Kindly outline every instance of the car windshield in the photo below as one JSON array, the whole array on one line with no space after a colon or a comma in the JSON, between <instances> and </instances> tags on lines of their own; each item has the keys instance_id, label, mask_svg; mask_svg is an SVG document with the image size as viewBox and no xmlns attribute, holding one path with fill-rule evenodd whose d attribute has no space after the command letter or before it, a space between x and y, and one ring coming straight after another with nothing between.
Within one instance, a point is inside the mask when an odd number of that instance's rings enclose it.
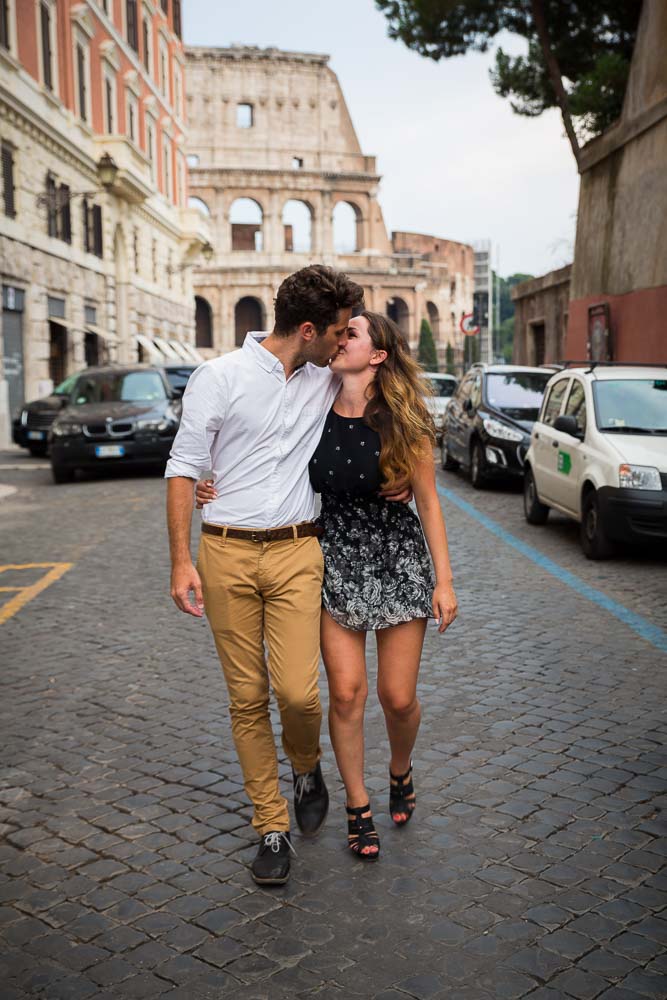
<instances>
[{"instance_id":1,"label":"car windshield","mask_svg":"<svg viewBox=\"0 0 667 1000\"><path fill-rule=\"evenodd\" d=\"M174 389L184 389L188 381L191 374L195 370L196 366L185 366L176 368L169 368L164 370L170 385Z\"/></svg>"},{"instance_id":2,"label":"car windshield","mask_svg":"<svg viewBox=\"0 0 667 1000\"><path fill-rule=\"evenodd\" d=\"M77 379L78 375L75 374L68 377L53 390L54 394L59 395L69 395L72 391Z\"/></svg>"},{"instance_id":3,"label":"car windshield","mask_svg":"<svg viewBox=\"0 0 667 1000\"><path fill-rule=\"evenodd\" d=\"M454 379L439 378L431 376L424 379L435 396L441 398L452 398L457 384Z\"/></svg>"},{"instance_id":4,"label":"car windshield","mask_svg":"<svg viewBox=\"0 0 667 1000\"><path fill-rule=\"evenodd\" d=\"M649 433L667 434L667 379L622 379L598 380L593 383L593 390L598 430L605 432L644 434Z\"/></svg>"},{"instance_id":5,"label":"car windshield","mask_svg":"<svg viewBox=\"0 0 667 1000\"><path fill-rule=\"evenodd\" d=\"M81 377L77 384L74 401L76 406L91 403L117 402L121 401L134 402L150 402L166 399L166 390L161 377L157 371L138 371L134 372L116 372L102 373Z\"/></svg>"},{"instance_id":6,"label":"car windshield","mask_svg":"<svg viewBox=\"0 0 667 1000\"><path fill-rule=\"evenodd\" d=\"M504 373L489 373L486 377L486 396L488 404L510 417L519 420L535 421L537 418L546 386L554 372L510 372Z\"/></svg>"}]
</instances>

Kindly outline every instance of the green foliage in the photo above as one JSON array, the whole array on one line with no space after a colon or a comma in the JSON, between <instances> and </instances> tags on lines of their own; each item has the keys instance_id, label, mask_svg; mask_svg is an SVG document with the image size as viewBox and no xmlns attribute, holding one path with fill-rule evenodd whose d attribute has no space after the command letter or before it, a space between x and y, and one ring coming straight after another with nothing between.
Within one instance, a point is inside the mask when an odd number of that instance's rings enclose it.
<instances>
[{"instance_id":1,"label":"green foliage","mask_svg":"<svg viewBox=\"0 0 667 1000\"><path fill-rule=\"evenodd\" d=\"M498 277L497 284L499 299L499 314L500 326L494 338L496 351L503 355L504 359L509 363L512 359L514 330L514 321L515 307L511 295L511 291L514 286L526 280L533 279L534 275L516 273L505 278ZM494 281L496 281L496 276L494 271Z\"/></svg>"},{"instance_id":2,"label":"green foliage","mask_svg":"<svg viewBox=\"0 0 667 1000\"><path fill-rule=\"evenodd\" d=\"M498 48L491 77L494 88L499 95L508 98L514 111L520 115L536 116L557 104L531 13L530 4L525 0L503 3L478 0L374 0L387 19L390 38L402 40L409 48L436 61L472 51L486 51L496 36L504 30L522 37L529 43L527 55L513 56ZM620 116L642 0L544 0L545 15L552 50L558 62L577 130L584 137L599 134Z\"/></svg>"},{"instance_id":3,"label":"green foliage","mask_svg":"<svg viewBox=\"0 0 667 1000\"><path fill-rule=\"evenodd\" d=\"M452 344L448 342L446 349L446 372L449 374L456 374L455 370L454 355L454 350Z\"/></svg>"},{"instance_id":4,"label":"green foliage","mask_svg":"<svg viewBox=\"0 0 667 1000\"><path fill-rule=\"evenodd\" d=\"M431 327L429 323L426 319L422 319L420 329L420 335L418 349L418 361L426 371L430 371L434 372L438 371L438 360L436 348Z\"/></svg>"}]
</instances>

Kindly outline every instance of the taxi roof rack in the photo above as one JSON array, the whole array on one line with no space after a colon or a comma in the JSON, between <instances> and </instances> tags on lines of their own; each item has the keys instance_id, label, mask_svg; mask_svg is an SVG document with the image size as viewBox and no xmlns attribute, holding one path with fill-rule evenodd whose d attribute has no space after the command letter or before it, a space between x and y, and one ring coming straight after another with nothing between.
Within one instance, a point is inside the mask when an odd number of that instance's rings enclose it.
<instances>
[{"instance_id":1,"label":"taxi roof rack","mask_svg":"<svg viewBox=\"0 0 667 1000\"><path fill-rule=\"evenodd\" d=\"M607 361L575 360L570 359L562 362L562 369L566 369L574 366L586 367L587 372L593 372L596 367L635 367L639 368L654 367L663 367L667 368L667 363L653 362L635 362Z\"/></svg>"}]
</instances>

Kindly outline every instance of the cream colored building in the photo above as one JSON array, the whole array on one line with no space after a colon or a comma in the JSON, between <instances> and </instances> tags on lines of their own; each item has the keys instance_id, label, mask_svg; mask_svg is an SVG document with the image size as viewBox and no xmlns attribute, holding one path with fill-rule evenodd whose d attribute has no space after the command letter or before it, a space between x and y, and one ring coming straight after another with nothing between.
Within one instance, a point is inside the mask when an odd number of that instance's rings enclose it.
<instances>
[{"instance_id":1,"label":"cream colored building","mask_svg":"<svg viewBox=\"0 0 667 1000\"><path fill-rule=\"evenodd\" d=\"M471 247L419 234L397 233L388 237L378 197L380 179L374 157L363 154L337 78L328 65L328 56L247 47L187 48L186 53L188 85L189 163L191 202L209 219L215 256L208 264L198 264L194 276L197 299L197 347L205 353L222 353L241 343L248 329L270 329L273 323L273 301L278 285L288 273L316 261L344 270L364 287L367 308L389 314L401 327L413 349L417 345L422 317L430 320L443 364L447 343L451 344L459 361L462 356L461 314L472 310L474 254Z\"/></svg>"},{"instance_id":2,"label":"cream colored building","mask_svg":"<svg viewBox=\"0 0 667 1000\"><path fill-rule=\"evenodd\" d=\"M63 2L37 3L9 3L10 32L0 40L0 141L2 152L2 200L0 204L0 276L3 294L0 388L0 442L8 440L10 416L24 399L32 399L88 363L198 359L194 344L194 301L190 265L209 239L206 223L199 212L187 207L182 44L177 33L181 26L157 4L135 4L132 25L119 5Z\"/></svg>"}]
</instances>

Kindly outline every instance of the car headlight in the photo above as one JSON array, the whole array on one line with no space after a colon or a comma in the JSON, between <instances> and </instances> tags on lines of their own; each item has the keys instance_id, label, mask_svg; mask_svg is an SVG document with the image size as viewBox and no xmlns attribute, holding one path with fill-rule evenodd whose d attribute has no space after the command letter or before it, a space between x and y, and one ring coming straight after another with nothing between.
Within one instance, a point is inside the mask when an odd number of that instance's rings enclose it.
<instances>
[{"instance_id":1,"label":"car headlight","mask_svg":"<svg viewBox=\"0 0 667 1000\"><path fill-rule=\"evenodd\" d=\"M140 431L149 431L161 433L169 429L171 422L164 419L159 420L151 419L146 419L142 420L138 420L136 424L136 429Z\"/></svg>"},{"instance_id":2,"label":"car headlight","mask_svg":"<svg viewBox=\"0 0 667 1000\"><path fill-rule=\"evenodd\" d=\"M27 425L28 415L28 411L23 409L20 413L20 422L22 426L26 426Z\"/></svg>"},{"instance_id":3,"label":"car headlight","mask_svg":"<svg viewBox=\"0 0 667 1000\"><path fill-rule=\"evenodd\" d=\"M483 419L483 425L488 434L492 437L504 440L516 442L521 442L524 437L523 433L491 417L488 417Z\"/></svg>"},{"instance_id":4,"label":"car headlight","mask_svg":"<svg viewBox=\"0 0 667 1000\"><path fill-rule=\"evenodd\" d=\"M78 423L72 422L67 423L63 422L61 423L54 423L51 430L54 437L61 437L82 434L82 425Z\"/></svg>"},{"instance_id":5,"label":"car headlight","mask_svg":"<svg viewBox=\"0 0 667 1000\"><path fill-rule=\"evenodd\" d=\"M649 490L661 490L661 479L660 474L657 468L633 465L629 464L623 464L619 466L619 479L620 487Z\"/></svg>"}]
</instances>

